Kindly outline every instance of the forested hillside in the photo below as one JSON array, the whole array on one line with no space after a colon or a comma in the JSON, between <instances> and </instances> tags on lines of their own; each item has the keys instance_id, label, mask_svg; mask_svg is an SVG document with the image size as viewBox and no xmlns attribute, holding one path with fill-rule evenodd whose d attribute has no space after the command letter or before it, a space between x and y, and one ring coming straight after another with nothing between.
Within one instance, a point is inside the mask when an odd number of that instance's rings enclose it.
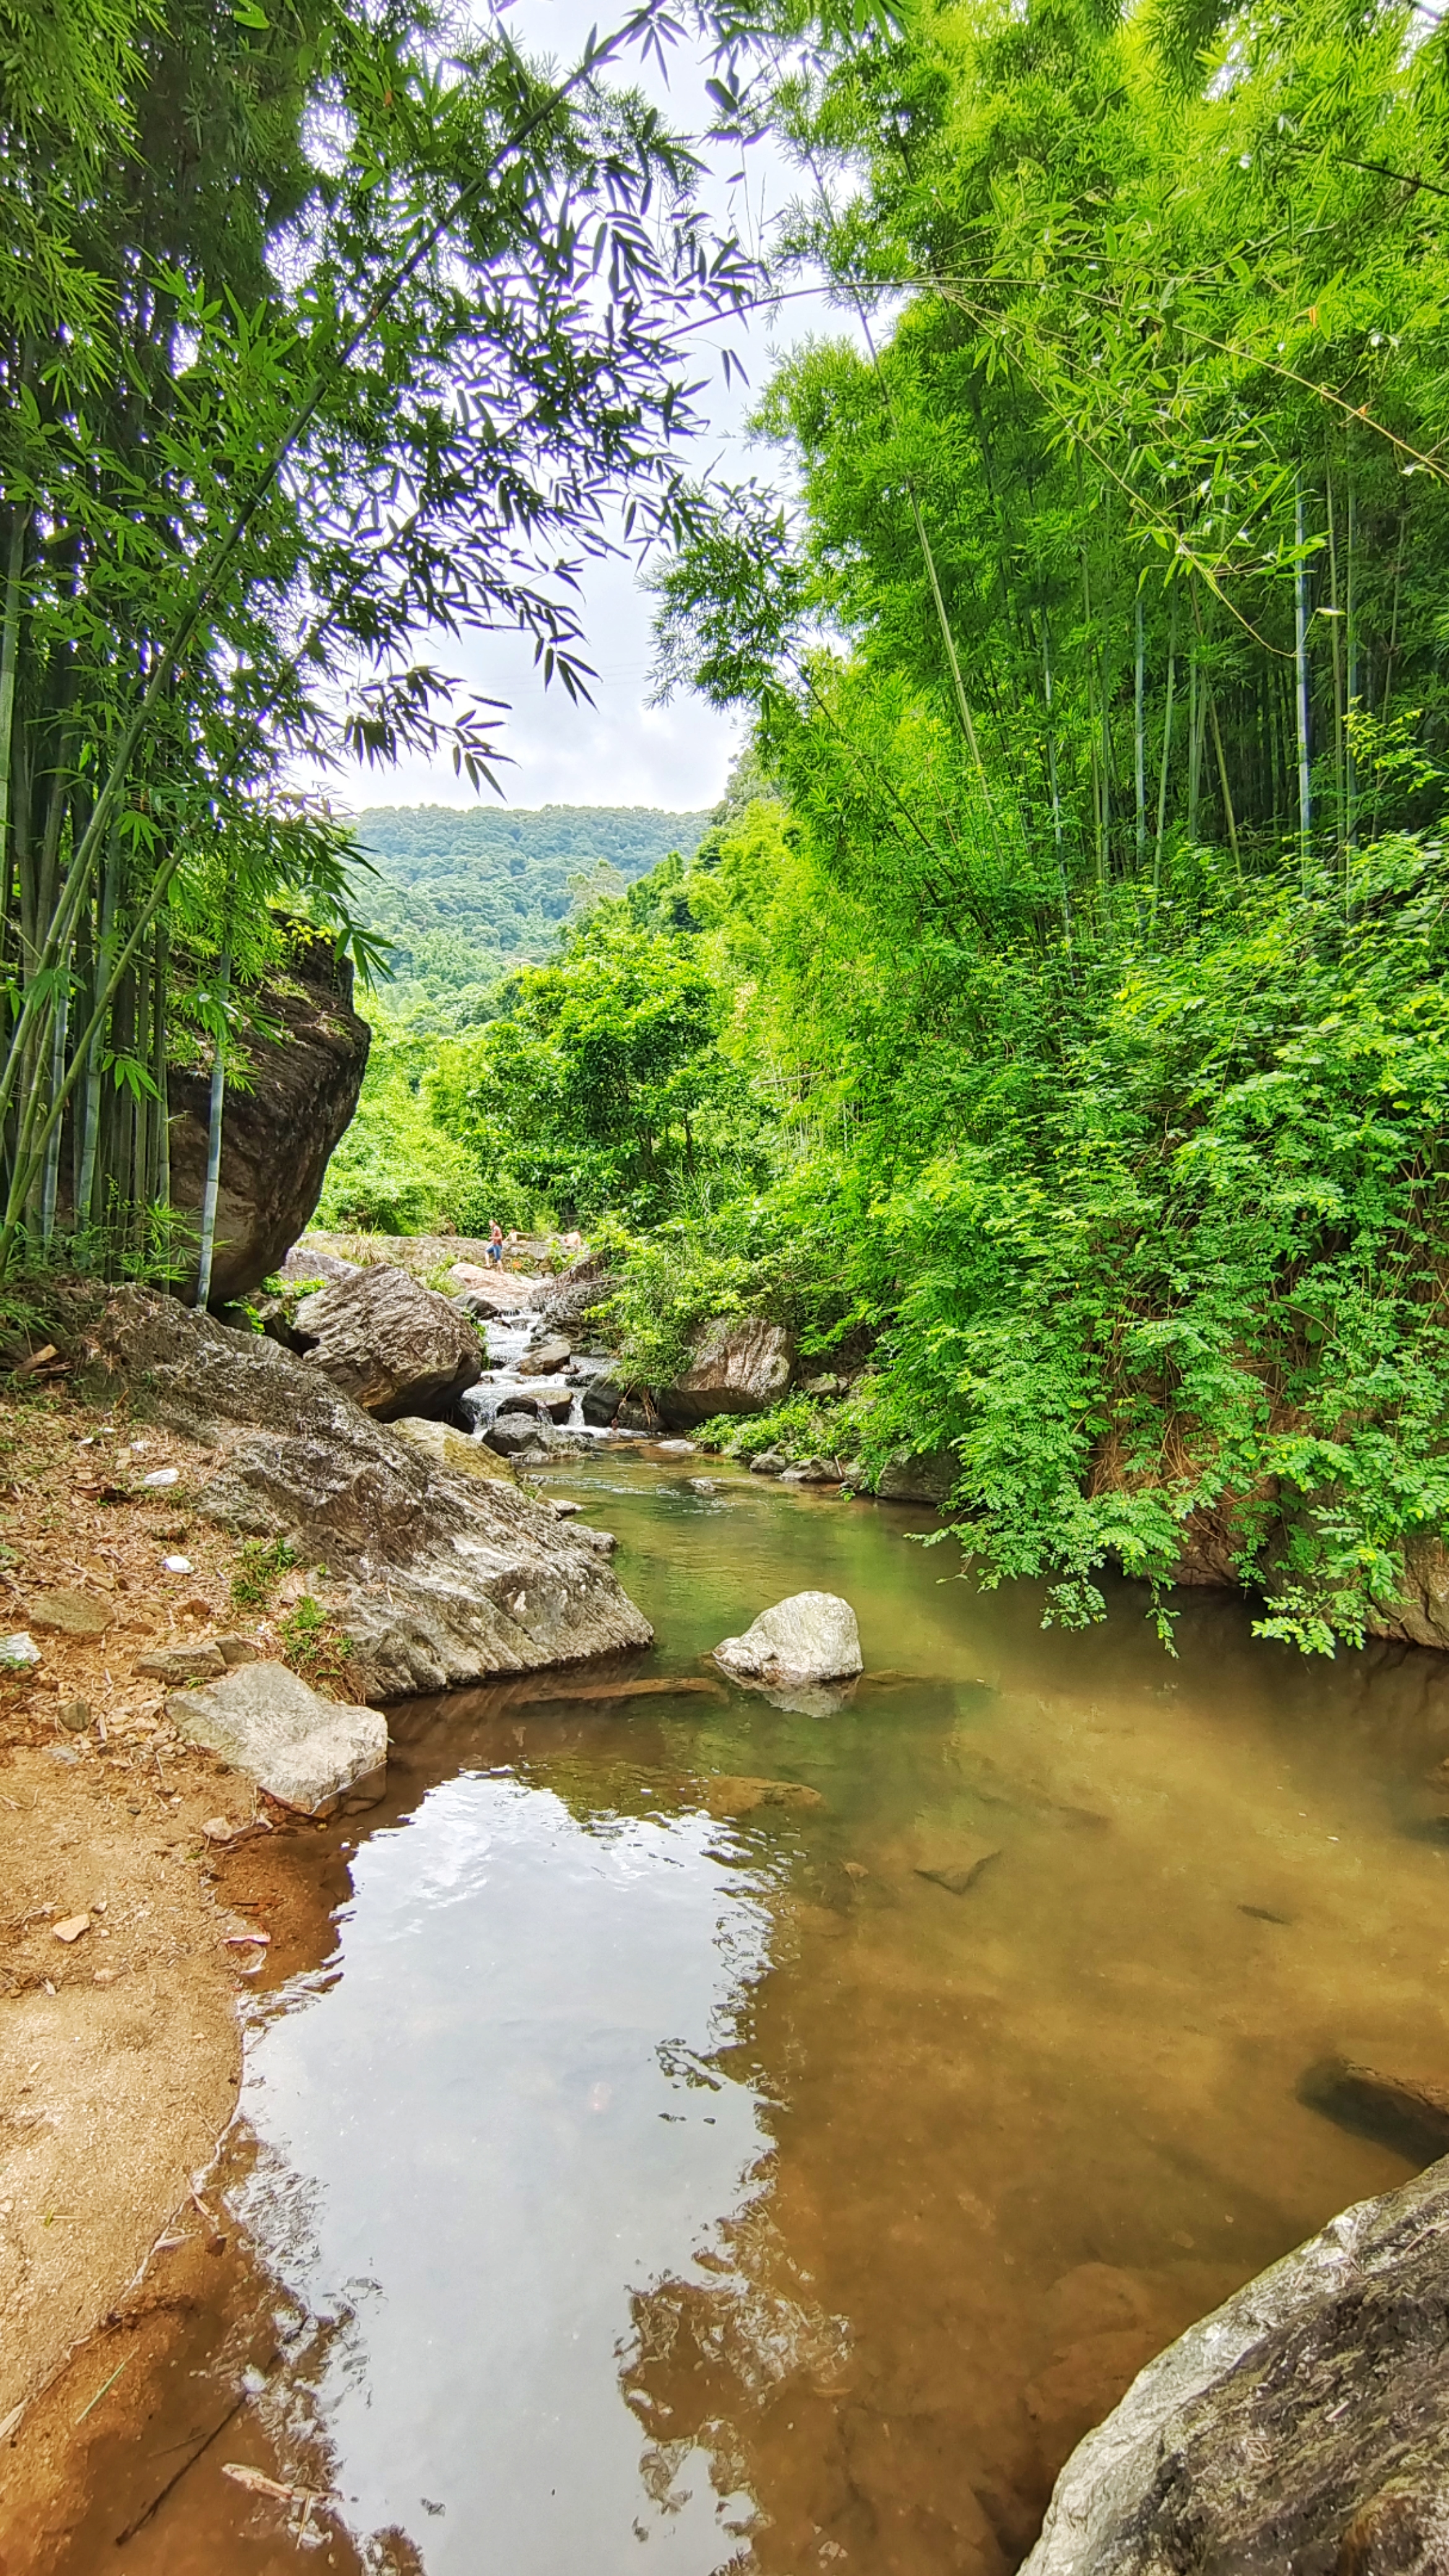
<instances>
[{"instance_id":1,"label":"forested hillside","mask_svg":"<svg viewBox=\"0 0 1449 2576\"><path fill-rule=\"evenodd\" d=\"M1255 1584L1269 1632L1319 1650L1363 1635L1418 1580L1422 1543L1448 1527L1445 1140L1449 1098L1444 767L1449 92L1445 30L1409 8L1314 0L1290 13L1153 5L1127 14L1036 1L914 12L898 39L872 33L775 97L803 173L791 260L826 272L860 327L786 361L756 415L800 496L790 511L755 486L719 495L658 577L663 678L754 718L754 770L697 852L578 919L493 1025L440 1047L419 1079L418 1108L491 1198L624 1229L626 1284L615 1316L641 1371L667 1366L700 1316L749 1305L791 1321L807 1349L874 1354L844 1413L797 1405L759 1434L879 1458L899 1443L951 1452L961 1524L980 1573L1046 1576L1050 1616L1092 1617L1109 1562L1166 1584L1182 1564Z\"/></svg>"},{"instance_id":2,"label":"forested hillside","mask_svg":"<svg viewBox=\"0 0 1449 2576\"><path fill-rule=\"evenodd\" d=\"M436 1028L460 1026L487 1015L498 979L522 962L542 958L575 900L582 880L614 887L630 884L674 848L691 857L709 821L706 813L670 813L651 808L552 806L531 810L479 805L461 811L434 805L368 807L357 817L357 838L378 874L359 883L359 906L372 928L392 942L384 999L391 1011Z\"/></svg>"}]
</instances>

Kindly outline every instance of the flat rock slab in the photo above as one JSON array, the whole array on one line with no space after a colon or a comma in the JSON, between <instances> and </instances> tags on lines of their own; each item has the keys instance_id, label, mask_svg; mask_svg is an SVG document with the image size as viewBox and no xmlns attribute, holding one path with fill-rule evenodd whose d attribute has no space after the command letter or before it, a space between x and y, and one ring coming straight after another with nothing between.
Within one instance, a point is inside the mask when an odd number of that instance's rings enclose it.
<instances>
[{"instance_id":1,"label":"flat rock slab","mask_svg":"<svg viewBox=\"0 0 1449 2576\"><path fill-rule=\"evenodd\" d=\"M806 1591L782 1600L761 1614L741 1637L725 1639L713 1652L717 1663L735 1678L786 1685L830 1682L855 1676L863 1669L856 1614L844 1598L819 1591Z\"/></svg>"},{"instance_id":2,"label":"flat rock slab","mask_svg":"<svg viewBox=\"0 0 1449 2576\"><path fill-rule=\"evenodd\" d=\"M1231 2576L1440 2576L1449 2563L1445 2462L1449 2455L1449 2376L1444 2359L1449 2296L1449 2160L1441 2160L1402 2188L1352 2207L1169 2347L1142 2371L1120 2404L1068 2459L1023 2576L1153 2576L1184 2568Z\"/></svg>"},{"instance_id":3,"label":"flat rock slab","mask_svg":"<svg viewBox=\"0 0 1449 2576\"><path fill-rule=\"evenodd\" d=\"M96 1639L105 1634L111 1623L112 1613L107 1605L86 1594L62 1590L33 1597L28 1608L31 1628L42 1633L52 1632L80 1639Z\"/></svg>"},{"instance_id":4,"label":"flat rock slab","mask_svg":"<svg viewBox=\"0 0 1449 2576\"><path fill-rule=\"evenodd\" d=\"M287 1806L313 1816L331 1812L346 1796L364 1786L372 1794L387 1760L387 1727L379 1711L325 1700L286 1667L273 1661L237 1666L208 1687L171 1694L166 1710L181 1737L206 1747L254 1779L267 1794Z\"/></svg>"}]
</instances>

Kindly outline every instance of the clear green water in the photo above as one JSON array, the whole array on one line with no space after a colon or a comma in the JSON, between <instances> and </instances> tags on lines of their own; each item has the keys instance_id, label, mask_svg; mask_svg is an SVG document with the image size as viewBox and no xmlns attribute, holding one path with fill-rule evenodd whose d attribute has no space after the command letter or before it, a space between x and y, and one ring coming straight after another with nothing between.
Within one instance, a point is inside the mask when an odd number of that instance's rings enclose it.
<instances>
[{"instance_id":1,"label":"clear green water","mask_svg":"<svg viewBox=\"0 0 1449 2576\"><path fill-rule=\"evenodd\" d=\"M925 1516L729 1478L708 1501L686 1491L683 1464L603 1454L552 1478L622 1539L616 1569L659 1633L638 1676L708 1681L707 1649L783 1594L818 1585L857 1608L868 1671L848 1707L811 1717L726 1686L600 1701L583 1675L555 1675L398 1711L388 1802L358 1828L331 1959L257 2002L242 2109L221 2186L250 2231L254 2267L200 2368L220 2388L268 2319L266 2385L125 2554L127 2568L236 2575L312 2561L462 2576L621 2576L621 2572L1001 2576L1026 2552L1064 2455L1160 2343L1351 2200L1404 2178L1406 2163L1303 2107L1294 2086L1311 2060L1337 2051L1444 2078L1449 1862L1427 1776L1449 1748L1449 1664L1411 1651L1309 1666L1252 1642L1239 1603L1190 1597L1171 1663L1125 1591L1101 1631L1043 1635L1027 1591L983 1599L954 1577L955 1552L912 1544ZM332 2504L309 2518L221 2480L222 2455L327 2492ZM815 1805L748 1804L761 1779L818 1792ZM995 1853L960 1895L945 1878Z\"/></svg>"}]
</instances>

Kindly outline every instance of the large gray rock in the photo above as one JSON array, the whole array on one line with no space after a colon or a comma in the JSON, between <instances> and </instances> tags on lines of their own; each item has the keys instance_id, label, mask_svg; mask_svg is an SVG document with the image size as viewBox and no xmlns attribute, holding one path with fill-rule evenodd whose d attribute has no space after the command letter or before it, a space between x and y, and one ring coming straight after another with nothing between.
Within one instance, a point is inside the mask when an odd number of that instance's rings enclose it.
<instances>
[{"instance_id":1,"label":"large gray rock","mask_svg":"<svg viewBox=\"0 0 1449 2576\"><path fill-rule=\"evenodd\" d=\"M686 1428L720 1414L741 1415L767 1411L781 1400L789 1386L793 1362L793 1348L788 1334L778 1325L750 1317L720 1318L706 1327L689 1368L679 1379L654 1391L660 1418L671 1428Z\"/></svg>"},{"instance_id":2,"label":"large gray rock","mask_svg":"<svg viewBox=\"0 0 1449 2576\"><path fill-rule=\"evenodd\" d=\"M1449 2159L1394 2192L1356 2205L1178 2340L1143 2370L1118 2406L1069 2458L1023 2576L1164 2576L1177 2569L1223 2576L1440 2576L1449 2565L1449 2372L1444 2368L1449 2297Z\"/></svg>"},{"instance_id":3,"label":"large gray rock","mask_svg":"<svg viewBox=\"0 0 1449 2576\"><path fill-rule=\"evenodd\" d=\"M310 1816L329 1814L349 1795L375 1796L381 1788L388 1742L385 1718L375 1709L340 1704L320 1696L285 1666L268 1660L239 1665L206 1687L171 1693L166 1711L182 1738L204 1746L250 1777L275 1800Z\"/></svg>"},{"instance_id":4,"label":"large gray rock","mask_svg":"<svg viewBox=\"0 0 1449 2576\"><path fill-rule=\"evenodd\" d=\"M293 927L285 972L257 996L276 1035L245 1038L246 1083L231 1083L226 1096L211 1299L218 1308L254 1290L294 1244L315 1210L331 1155L355 1112L368 1057L371 1029L352 1007L353 971L326 939L300 922ZM193 1072L173 1067L168 1075L170 1190L175 1209L199 1217L207 1158L210 1076L204 1065ZM182 1279L179 1293L189 1297L192 1283Z\"/></svg>"},{"instance_id":5,"label":"large gray rock","mask_svg":"<svg viewBox=\"0 0 1449 2576\"><path fill-rule=\"evenodd\" d=\"M874 1488L880 1498L929 1504L939 1507L946 1502L960 1472L959 1464L953 1452L943 1450L928 1452L900 1451L882 1467Z\"/></svg>"},{"instance_id":6,"label":"large gray rock","mask_svg":"<svg viewBox=\"0 0 1449 2576\"><path fill-rule=\"evenodd\" d=\"M453 1301L422 1286L400 1267L379 1263L326 1286L298 1302L293 1319L293 1342L302 1349L307 1366L318 1370L379 1420L447 1415L463 1391L482 1375L486 1358L475 1329Z\"/></svg>"},{"instance_id":7,"label":"large gray rock","mask_svg":"<svg viewBox=\"0 0 1449 2576\"><path fill-rule=\"evenodd\" d=\"M714 1651L715 1662L737 1678L785 1686L827 1682L854 1677L863 1669L856 1616L849 1603L838 1596L811 1590L788 1597L761 1614L741 1637L725 1639Z\"/></svg>"},{"instance_id":8,"label":"large gray rock","mask_svg":"<svg viewBox=\"0 0 1449 2576\"><path fill-rule=\"evenodd\" d=\"M101 1394L127 1389L134 1407L217 1452L215 1470L197 1498L201 1513L240 1534L289 1539L303 1564L328 1570L315 1589L349 1648L349 1687L368 1700L432 1691L648 1644L653 1631L587 1543L510 1481L491 1482L444 1465L370 1417L315 1369L264 1337L235 1333L163 1296L130 1287L116 1292L87 1334L90 1369Z\"/></svg>"}]
</instances>

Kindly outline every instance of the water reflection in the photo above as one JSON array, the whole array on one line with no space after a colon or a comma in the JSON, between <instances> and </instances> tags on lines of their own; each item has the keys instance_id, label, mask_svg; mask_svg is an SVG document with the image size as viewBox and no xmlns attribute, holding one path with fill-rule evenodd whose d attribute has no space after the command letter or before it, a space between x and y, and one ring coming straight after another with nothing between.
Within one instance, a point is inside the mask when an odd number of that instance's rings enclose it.
<instances>
[{"instance_id":1,"label":"water reflection","mask_svg":"<svg viewBox=\"0 0 1449 2576\"><path fill-rule=\"evenodd\" d=\"M615 2576L627 2566L771 2576L1010 2576L1065 2455L1155 2348L1350 2201L1404 2178L1406 2159L1325 2119L1299 2092L1304 2069L1337 2054L1443 2082L1449 1659L1389 1649L1317 1666L1252 1643L1241 1604L1188 1601L1172 1665L1125 1594L1100 1632L1043 1635L1025 1588L982 1601L908 1539L921 1517L772 1491L741 1475L707 1498L664 1469L599 1456L555 1480L621 1535L620 1571L662 1642L611 1673L538 1676L394 1712L390 1798L360 1836L334 1959L266 2004L253 2031L232 2191L276 2289L244 2352L267 2373L258 2405L281 2473L334 2490L365 2567L440 2576ZM789 1588L842 1591L858 1610L867 1671L847 1703L817 1715L726 1687L703 1652ZM276 2576L319 2540L260 2504L245 2524L202 2462L128 2563L151 2576ZM244 2347L239 2321L219 2365L234 2389Z\"/></svg>"},{"instance_id":2,"label":"water reflection","mask_svg":"<svg viewBox=\"0 0 1449 2576\"><path fill-rule=\"evenodd\" d=\"M405 1824L376 1834L358 1852L336 1960L325 1977L286 1997L253 2037L242 2107L263 2154L234 2197L265 2262L312 2317L347 2318L311 2379L317 2431L335 2461L349 2526L409 2533L431 2570L613 2568L651 2540L650 2562L702 2576L726 2563L752 2520L749 2494L718 2491L718 2458L649 2424L645 2452L619 2383L636 2379L655 2312L738 2276L737 2237L769 2147L754 2086L718 2069L718 2052L736 2042L742 2000L769 1960L771 1855L742 1856L707 1814L605 1814L507 1775L466 1774L433 1788Z\"/></svg>"}]
</instances>

